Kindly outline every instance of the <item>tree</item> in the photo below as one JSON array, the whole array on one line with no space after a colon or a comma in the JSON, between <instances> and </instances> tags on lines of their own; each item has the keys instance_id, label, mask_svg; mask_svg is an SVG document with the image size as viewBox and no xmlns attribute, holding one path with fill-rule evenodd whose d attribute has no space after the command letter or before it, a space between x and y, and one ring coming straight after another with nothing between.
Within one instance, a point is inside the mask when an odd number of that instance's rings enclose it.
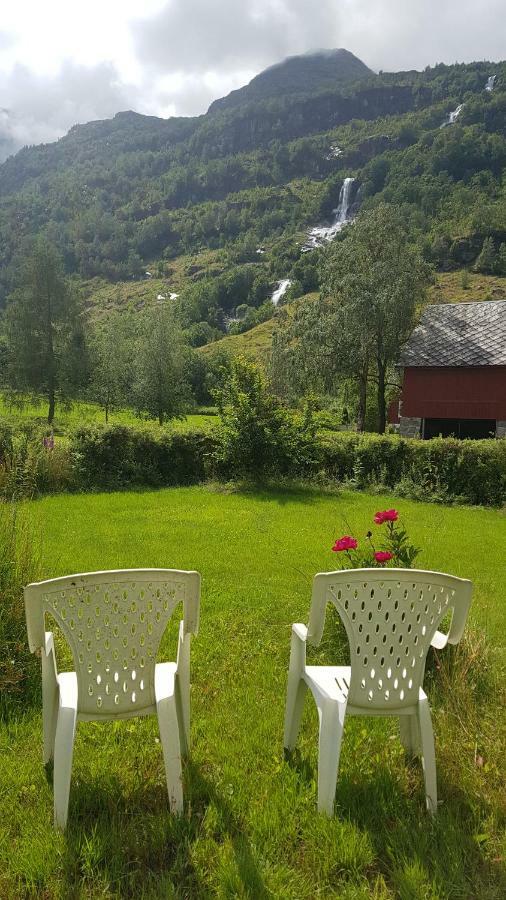
<instances>
[{"instance_id":1,"label":"tree","mask_svg":"<svg viewBox=\"0 0 506 900\"><path fill-rule=\"evenodd\" d=\"M386 422L386 381L388 368L397 361L402 345L412 330L430 278L430 271L416 248L408 243L406 231L396 211L385 204L359 216L353 227L348 228L342 240L334 242L322 255L321 276L322 295L316 302L301 305L292 318L276 332L273 342L274 381L298 386L304 390L320 386L329 391L339 375L354 378L358 389L357 429L363 431L365 424L368 381L374 374L377 379L378 430L383 433Z\"/></svg>"},{"instance_id":2,"label":"tree","mask_svg":"<svg viewBox=\"0 0 506 900\"><path fill-rule=\"evenodd\" d=\"M506 243L502 242L500 246L498 256L498 263L497 268L498 274L502 276L506 276Z\"/></svg>"},{"instance_id":3,"label":"tree","mask_svg":"<svg viewBox=\"0 0 506 900\"><path fill-rule=\"evenodd\" d=\"M171 307L166 305L145 310L136 343L135 354L134 396L138 410L157 420L161 426L168 419L181 417L188 405L189 387L184 378L186 344L183 340L182 332Z\"/></svg>"},{"instance_id":4,"label":"tree","mask_svg":"<svg viewBox=\"0 0 506 900\"><path fill-rule=\"evenodd\" d=\"M476 272L491 274L495 273L498 265L498 258L494 242L492 237L486 237L483 243L482 249L477 259L474 267Z\"/></svg>"},{"instance_id":5,"label":"tree","mask_svg":"<svg viewBox=\"0 0 506 900\"><path fill-rule=\"evenodd\" d=\"M87 378L87 358L83 324L83 308L81 299L74 287L64 275L61 260L53 246L41 238L35 243L32 253L26 257L20 269L18 286L9 299L5 317L5 329L8 349L6 368L7 385L15 392L46 398L48 405L48 424L53 422L57 398L64 399L75 396Z\"/></svg>"},{"instance_id":6,"label":"tree","mask_svg":"<svg viewBox=\"0 0 506 900\"><path fill-rule=\"evenodd\" d=\"M302 423L296 423L272 393L265 377L259 368L242 358L235 358L231 363L222 386L213 391L221 421L218 433L219 441L217 456L224 474L253 475L258 478L266 475L293 473L314 465L315 446L314 439L315 432L310 410Z\"/></svg>"},{"instance_id":7,"label":"tree","mask_svg":"<svg viewBox=\"0 0 506 900\"><path fill-rule=\"evenodd\" d=\"M90 374L89 393L91 398L104 409L106 424L112 410L127 402L132 379L133 323L125 320L125 317L116 312L108 316L106 321L96 326L90 338Z\"/></svg>"},{"instance_id":8,"label":"tree","mask_svg":"<svg viewBox=\"0 0 506 900\"><path fill-rule=\"evenodd\" d=\"M361 216L349 230L343 242L330 247L323 259L322 272L322 292L337 309L341 333L339 338L340 346L349 339L351 347L358 349L356 365L363 392L365 375L370 363L374 362L377 380L377 403L378 431L383 434L386 423L386 380L388 368L398 360L401 348L413 329L430 280L430 271L416 246L408 243L408 236L398 212L393 208L384 204Z\"/></svg>"}]
</instances>

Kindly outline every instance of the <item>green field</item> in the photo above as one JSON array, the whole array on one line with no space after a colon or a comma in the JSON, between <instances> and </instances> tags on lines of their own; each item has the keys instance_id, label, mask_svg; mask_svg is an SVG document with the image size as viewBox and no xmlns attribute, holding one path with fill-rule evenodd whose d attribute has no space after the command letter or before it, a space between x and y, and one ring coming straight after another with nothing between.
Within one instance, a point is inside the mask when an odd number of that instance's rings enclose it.
<instances>
[{"instance_id":1,"label":"green field","mask_svg":"<svg viewBox=\"0 0 506 900\"><path fill-rule=\"evenodd\" d=\"M77 401L66 407L61 404L57 406L53 427L56 435L63 433L70 429L85 425L105 425L105 413L97 404ZM0 424L4 422L13 425L24 423L47 427L47 403L27 401L21 405L10 404L5 398L0 397ZM192 428L206 428L216 423L217 419L215 415L202 414L196 413L183 418L172 420L164 426L176 430L186 430ZM156 421L137 416L131 409L118 409L109 413L109 425L125 425L139 427L146 425L158 428Z\"/></svg>"},{"instance_id":2,"label":"green field","mask_svg":"<svg viewBox=\"0 0 506 900\"><path fill-rule=\"evenodd\" d=\"M13 713L0 727L1 776L0 781L0 897L263 898L421 898L505 898L506 825L504 683L506 609L504 605L506 520L503 510L452 508L349 492L323 493L313 489L233 492L209 487L123 493L48 497L27 506L42 546L41 578L101 568L163 566L199 569L203 578L200 633L192 645L192 755L185 773L186 814L179 820L169 817L156 720L78 725L67 835L56 834L52 827L52 790L41 762L41 717L39 703ZM343 533L364 535L376 510L397 505L415 543L423 548L419 566L473 578L475 593L465 645L431 661L426 680L433 711L440 808L434 823L425 814L421 766L405 760L394 721L353 718L346 725L336 799L336 817L331 821L316 814L317 716L308 699L298 751L290 761L282 757L282 729L291 622L307 620L312 575L336 564L331 542ZM331 616L322 650L312 651L312 659L330 661L336 628ZM161 650L173 654L173 628Z\"/></svg>"}]
</instances>

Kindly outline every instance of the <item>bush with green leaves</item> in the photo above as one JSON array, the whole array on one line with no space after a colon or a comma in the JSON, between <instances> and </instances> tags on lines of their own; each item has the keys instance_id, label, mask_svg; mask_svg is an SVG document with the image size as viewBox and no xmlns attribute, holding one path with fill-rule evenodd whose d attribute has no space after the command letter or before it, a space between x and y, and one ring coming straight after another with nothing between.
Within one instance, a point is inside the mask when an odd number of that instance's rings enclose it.
<instances>
[{"instance_id":1,"label":"bush with green leaves","mask_svg":"<svg viewBox=\"0 0 506 900\"><path fill-rule=\"evenodd\" d=\"M217 462L219 473L226 477L238 475L257 478L275 475L289 475L295 477L310 473L318 467L319 449L311 414L305 415L303 422L297 423L289 412L283 408L278 399L269 391L265 377L257 367L243 359L236 359L233 363L228 377L221 388L217 389L214 394L221 420L221 425L218 431Z\"/></svg>"},{"instance_id":2,"label":"bush with green leaves","mask_svg":"<svg viewBox=\"0 0 506 900\"><path fill-rule=\"evenodd\" d=\"M0 645L2 649L0 660L0 715L4 716L16 698L31 692L37 690L38 661L30 655L26 639L26 627L22 594L24 585L37 578L40 562L33 534L24 510L19 507L0 502Z\"/></svg>"},{"instance_id":3,"label":"bush with green leaves","mask_svg":"<svg viewBox=\"0 0 506 900\"><path fill-rule=\"evenodd\" d=\"M349 432L323 436L322 441L322 469L327 477L340 482L350 482L357 488L380 484L416 499L498 506L506 502L506 440L461 440L450 438L439 438L428 441L408 440L392 435L357 434Z\"/></svg>"},{"instance_id":4,"label":"bush with green leaves","mask_svg":"<svg viewBox=\"0 0 506 900\"><path fill-rule=\"evenodd\" d=\"M70 451L76 484L82 491L95 488L116 489L137 485L162 486L195 484L203 481L212 475L212 462L216 441L210 433L200 431L174 432L147 427L143 429L117 425L109 427L85 427L77 430L70 437Z\"/></svg>"},{"instance_id":5,"label":"bush with green leaves","mask_svg":"<svg viewBox=\"0 0 506 900\"><path fill-rule=\"evenodd\" d=\"M45 445L44 438L48 431L30 424L16 427L5 425L0 426L0 497L9 500L29 499L41 493L59 492L73 488L74 478L71 458L66 444L58 444L50 449Z\"/></svg>"}]
</instances>

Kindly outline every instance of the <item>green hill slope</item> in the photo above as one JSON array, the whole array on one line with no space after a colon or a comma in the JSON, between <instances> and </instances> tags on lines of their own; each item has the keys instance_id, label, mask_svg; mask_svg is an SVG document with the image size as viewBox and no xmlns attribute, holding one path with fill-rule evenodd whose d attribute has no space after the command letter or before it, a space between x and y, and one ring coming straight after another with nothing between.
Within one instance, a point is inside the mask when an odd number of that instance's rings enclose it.
<instances>
[{"instance_id":1,"label":"green hill slope","mask_svg":"<svg viewBox=\"0 0 506 900\"><path fill-rule=\"evenodd\" d=\"M506 63L479 63L436 67L420 72L371 74L365 65L344 50L293 58L259 75L247 87L211 107L205 116L164 120L124 111L110 120L77 126L57 143L24 149L0 166L0 307L12 288L20 257L32 237L44 232L61 251L67 271L89 282L96 277L110 284L139 282L147 271L177 267L179 258L223 251L242 268L243 283L248 280L245 266L255 266L266 285L234 303L232 293L214 299L212 315L199 300L199 318L190 319L223 330L225 319L239 302L257 308L275 280L290 277L301 282L302 293L314 287L304 279L301 245L308 228L331 219L345 177L355 177L355 211L385 200L400 207L411 235L423 245L425 256L442 270L473 265L487 236L493 238L497 251L506 240L506 133ZM449 111L465 103L455 126L442 128ZM493 92L483 90L489 75L497 75ZM255 255L266 246L266 256Z\"/></svg>"},{"instance_id":2,"label":"green hill slope","mask_svg":"<svg viewBox=\"0 0 506 900\"><path fill-rule=\"evenodd\" d=\"M489 276L475 273L466 273L465 280L466 286L462 287L463 271L449 273L439 273L429 293L429 303L447 303L495 300L506 300L506 277ZM273 332L277 324L277 318L275 314L272 319L262 323L243 334L227 336L200 349L204 355L212 354L223 350L235 356L243 356L262 366L267 366L270 356ZM311 302L318 294L310 293L298 299L295 303ZM283 308L289 310L296 305L292 303Z\"/></svg>"}]
</instances>

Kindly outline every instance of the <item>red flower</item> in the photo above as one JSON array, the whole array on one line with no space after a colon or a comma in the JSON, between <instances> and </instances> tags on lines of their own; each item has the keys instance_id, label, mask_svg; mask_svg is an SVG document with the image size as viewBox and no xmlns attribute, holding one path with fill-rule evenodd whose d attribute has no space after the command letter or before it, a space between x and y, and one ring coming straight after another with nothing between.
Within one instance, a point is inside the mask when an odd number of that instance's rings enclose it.
<instances>
[{"instance_id":1,"label":"red flower","mask_svg":"<svg viewBox=\"0 0 506 900\"><path fill-rule=\"evenodd\" d=\"M357 548L358 544L357 540L350 536L344 536L337 540L332 548L334 552L346 551L353 550Z\"/></svg>"},{"instance_id":2,"label":"red flower","mask_svg":"<svg viewBox=\"0 0 506 900\"><path fill-rule=\"evenodd\" d=\"M374 519L375 524L380 525L386 522L393 522L397 520L399 516L398 510L393 509L378 512L375 514Z\"/></svg>"},{"instance_id":3,"label":"red flower","mask_svg":"<svg viewBox=\"0 0 506 900\"><path fill-rule=\"evenodd\" d=\"M386 551L378 551L374 553L375 560L380 563L384 563L387 562L393 558L393 553Z\"/></svg>"}]
</instances>

